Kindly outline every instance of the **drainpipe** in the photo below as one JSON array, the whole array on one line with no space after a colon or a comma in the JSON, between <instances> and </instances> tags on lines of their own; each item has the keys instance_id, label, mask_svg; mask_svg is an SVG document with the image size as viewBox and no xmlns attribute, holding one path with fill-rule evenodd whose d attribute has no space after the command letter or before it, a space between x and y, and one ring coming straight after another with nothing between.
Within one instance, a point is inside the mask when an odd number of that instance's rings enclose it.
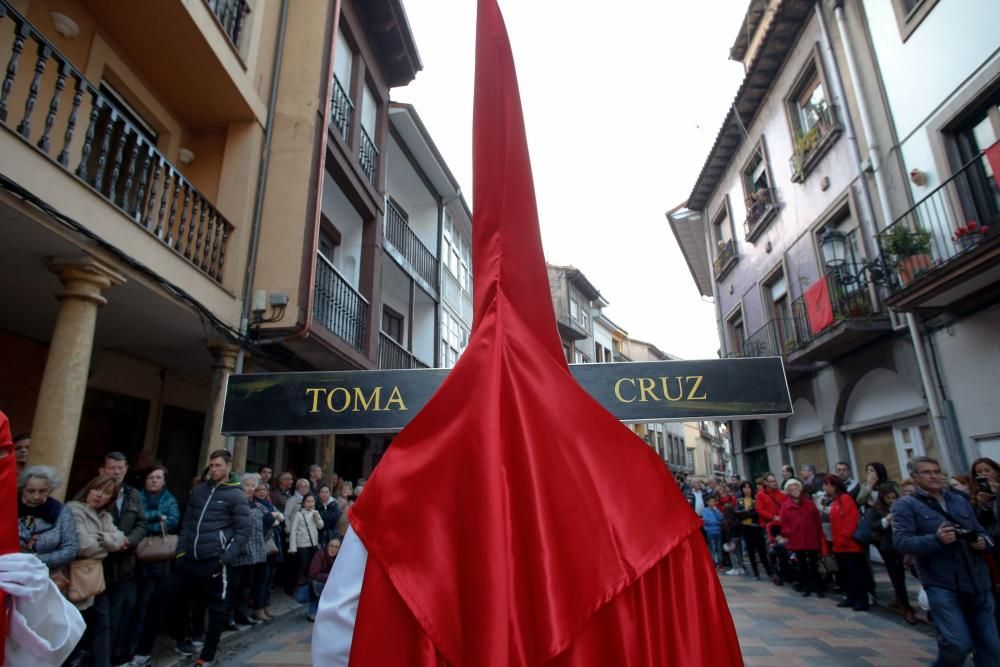
<instances>
[{"instance_id":1,"label":"drainpipe","mask_svg":"<svg viewBox=\"0 0 1000 667\"><path fill-rule=\"evenodd\" d=\"M848 35L850 30L844 10L844 0L834 0L833 5L852 88L855 96L863 131L868 147L868 157L873 174L882 215L887 225L892 219L891 208L870 112L864 92L860 85L859 70ZM948 460L944 463L954 470L954 464L965 461L965 457L949 436L939 397L926 356L923 337L913 313L904 313L914 350L922 387L927 400L935 439ZM817 5L817 13L825 38L829 38L821 5ZM871 201L866 188L862 188L865 198ZM850 120L845 108L845 116ZM872 242L876 239L873 233Z\"/></svg>"},{"instance_id":2,"label":"drainpipe","mask_svg":"<svg viewBox=\"0 0 1000 667\"><path fill-rule=\"evenodd\" d=\"M283 58L283 49L286 32L289 0L282 0L277 42L275 48L266 125L257 178L250 241L250 247L243 284L240 326L240 338L245 341L249 328L250 309L252 304L252 292L258 255L265 189L269 165L280 70ZM241 344L235 363L234 374L242 373L245 361L245 348Z\"/></svg>"}]
</instances>

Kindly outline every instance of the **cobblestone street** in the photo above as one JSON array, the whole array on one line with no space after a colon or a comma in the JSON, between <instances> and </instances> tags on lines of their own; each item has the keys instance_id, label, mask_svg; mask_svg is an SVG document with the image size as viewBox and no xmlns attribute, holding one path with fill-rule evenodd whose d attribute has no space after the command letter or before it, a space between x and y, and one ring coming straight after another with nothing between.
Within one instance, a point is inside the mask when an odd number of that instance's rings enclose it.
<instances>
[{"instance_id":1,"label":"cobblestone street","mask_svg":"<svg viewBox=\"0 0 1000 667\"><path fill-rule=\"evenodd\" d=\"M937 653L933 627L923 622L912 628L905 624L901 616L879 605L865 614L835 607L840 597L833 594L825 599L803 598L789 586L777 587L767 580L756 581L748 577L723 577L723 582L737 629L745 662L749 666L867 667L873 665L889 667L912 667L929 665ZM297 610L261 628L242 633L225 644L217 663L220 667L235 667L239 665L266 665L280 667L299 667L311 665L309 644L313 625L305 619L305 610ZM889 598L880 585L880 600Z\"/></svg>"}]
</instances>

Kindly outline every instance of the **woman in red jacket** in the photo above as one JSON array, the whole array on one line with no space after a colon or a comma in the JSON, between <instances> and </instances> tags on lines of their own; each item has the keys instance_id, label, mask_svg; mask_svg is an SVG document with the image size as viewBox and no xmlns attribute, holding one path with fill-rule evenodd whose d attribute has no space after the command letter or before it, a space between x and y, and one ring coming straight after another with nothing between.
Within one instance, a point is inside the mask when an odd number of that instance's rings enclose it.
<instances>
[{"instance_id":1,"label":"woman in red jacket","mask_svg":"<svg viewBox=\"0 0 1000 667\"><path fill-rule=\"evenodd\" d=\"M818 561L823 535L820 514L811 498L803 492L803 485L798 479L790 478L786 483L785 490L787 497L780 510L780 520L782 528L782 537L788 550L795 553L801 576L800 580L803 596L808 597L815 592L819 598L825 597L823 584L818 572Z\"/></svg>"},{"instance_id":2,"label":"woman in red jacket","mask_svg":"<svg viewBox=\"0 0 1000 667\"><path fill-rule=\"evenodd\" d=\"M827 495L834 498L829 511L834 554L840 571L842 584L846 598L836 606L841 607L851 607L856 611L867 611L869 607L867 591L866 561L862 546L853 539L853 535L857 528L860 516L855 500L847 493L843 480L835 475L826 475L823 487Z\"/></svg>"}]
</instances>

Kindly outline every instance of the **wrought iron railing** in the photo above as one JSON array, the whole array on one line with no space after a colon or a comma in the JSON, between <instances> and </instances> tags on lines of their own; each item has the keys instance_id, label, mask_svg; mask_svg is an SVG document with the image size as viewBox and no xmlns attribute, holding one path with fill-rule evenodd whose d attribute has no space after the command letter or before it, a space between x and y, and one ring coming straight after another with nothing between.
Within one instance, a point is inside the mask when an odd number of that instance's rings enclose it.
<instances>
[{"instance_id":1,"label":"wrought iron railing","mask_svg":"<svg viewBox=\"0 0 1000 667\"><path fill-rule=\"evenodd\" d=\"M757 330L742 340L740 348L728 354L729 357L757 357L786 356L800 347L807 341L808 324L804 317L804 312L789 318L772 319Z\"/></svg>"},{"instance_id":2,"label":"wrought iron railing","mask_svg":"<svg viewBox=\"0 0 1000 667\"><path fill-rule=\"evenodd\" d=\"M245 16L251 12L247 0L206 0L210 8L218 20L225 34L235 46L239 48L245 22Z\"/></svg>"},{"instance_id":3,"label":"wrought iron railing","mask_svg":"<svg viewBox=\"0 0 1000 667\"><path fill-rule=\"evenodd\" d=\"M227 245L235 227L216 209L127 117L33 27L7 0L0 0L0 42L7 42L7 26L12 26L10 53L0 92L0 123L47 156L188 262L217 282L222 283ZM34 59L32 69L20 61L30 43L26 56Z\"/></svg>"},{"instance_id":4,"label":"wrought iron railing","mask_svg":"<svg viewBox=\"0 0 1000 667\"><path fill-rule=\"evenodd\" d=\"M736 259L736 253L734 241L730 239L719 244L716 251L716 256L713 263L715 276L718 280L722 275L731 265Z\"/></svg>"},{"instance_id":5,"label":"wrought iron railing","mask_svg":"<svg viewBox=\"0 0 1000 667\"><path fill-rule=\"evenodd\" d=\"M359 351L364 351L369 313L369 303L339 272L325 257L317 253L317 266L315 283L314 308L314 319Z\"/></svg>"},{"instance_id":6,"label":"wrought iron railing","mask_svg":"<svg viewBox=\"0 0 1000 667\"><path fill-rule=\"evenodd\" d=\"M762 228L763 224L776 209L770 190L766 188L762 188L747 199L747 210L745 224L745 232L747 240L752 240L758 232L758 228Z\"/></svg>"},{"instance_id":7,"label":"wrought iron railing","mask_svg":"<svg viewBox=\"0 0 1000 667\"><path fill-rule=\"evenodd\" d=\"M331 124L336 127L338 132L345 142L349 142L352 115L353 115L354 106L348 94L343 87L340 81L334 75L333 82L333 86L331 110Z\"/></svg>"},{"instance_id":8,"label":"wrought iron railing","mask_svg":"<svg viewBox=\"0 0 1000 667\"><path fill-rule=\"evenodd\" d=\"M386 198L385 229L384 234L388 243L395 248L410 265L415 273L434 289L438 289L438 261L434 254L426 247L409 226L407 217L391 199Z\"/></svg>"},{"instance_id":9,"label":"wrought iron railing","mask_svg":"<svg viewBox=\"0 0 1000 667\"><path fill-rule=\"evenodd\" d=\"M360 133L361 137L359 153L359 162L363 171L372 187L377 187L377 170L379 151L373 140L362 126Z\"/></svg>"},{"instance_id":10,"label":"wrought iron railing","mask_svg":"<svg viewBox=\"0 0 1000 667\"><path fill-rule=\"evenodd\" d=\"M837 122L833 105L827 105L820 109L814 109L817 115L817 121L807 130L797 132L794 141L794 148L789 160L791 169L793 182L802 182L822 153L830 138L842 129Z\"/></svg>"},{"instance_id":11,"label":"wrought iron railing","mask_svg":"<svg viewBox=\"0 0 1000 667\"><path fill-rule=\"evenodd\" d=\"M977 155L880 233L878 240L883 259L891 270L888 283L891 291L898 291L920 275L972 252L979 244L1000 234L1000 191L995 180L986 173L981 155Z\"/></svg>"},{"instance_id":12,"label":"wrought iron railing","mask_svg":"<svg viewBox=\"0 0 1000 667\"><path fill-rule=\"evenodd\" d=\"M378 363L380 369L399 369L428 368L428 365L419 360L415 356L396 341L385 333L380 331L379 334L379 346Z\"/></svg>"}]
</instances>

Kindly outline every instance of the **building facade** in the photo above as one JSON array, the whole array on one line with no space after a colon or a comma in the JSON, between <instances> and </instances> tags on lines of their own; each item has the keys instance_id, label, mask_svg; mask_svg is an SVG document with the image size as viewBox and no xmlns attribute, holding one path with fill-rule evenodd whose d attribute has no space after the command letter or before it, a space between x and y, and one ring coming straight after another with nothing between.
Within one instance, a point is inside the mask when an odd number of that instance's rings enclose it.
<instances>
[{"instance_id":1,"label":"building facade","mask_svg":"<svg viewBox=\"0 0 1000 667\"><path fill-rule=\"evenodd\" d=\"M701 293L715 300L722 354L726 356L782 356L796 413L787 419L754 420L730 424L738 472L751 477L784 464L813 464L826 471L839 461L848 461L859 476L867 462L882 461L896 480L904 473L906 460L919 453L940 456L945 466L959 471L964 464L951 434L939 418L935 381L924 353L925 332L890 307L879 235L894 219L889 211L907 209L906 174L899 160L874 158L881 150L875 136L889 136L893 121L886 108L865 104L878 90L876 53L841 38L845 23L865 25L863 8L856 2L752 1L730 54L745 65L745 77L687 202L666 214Z\"/></svg>"}]
</instances>

